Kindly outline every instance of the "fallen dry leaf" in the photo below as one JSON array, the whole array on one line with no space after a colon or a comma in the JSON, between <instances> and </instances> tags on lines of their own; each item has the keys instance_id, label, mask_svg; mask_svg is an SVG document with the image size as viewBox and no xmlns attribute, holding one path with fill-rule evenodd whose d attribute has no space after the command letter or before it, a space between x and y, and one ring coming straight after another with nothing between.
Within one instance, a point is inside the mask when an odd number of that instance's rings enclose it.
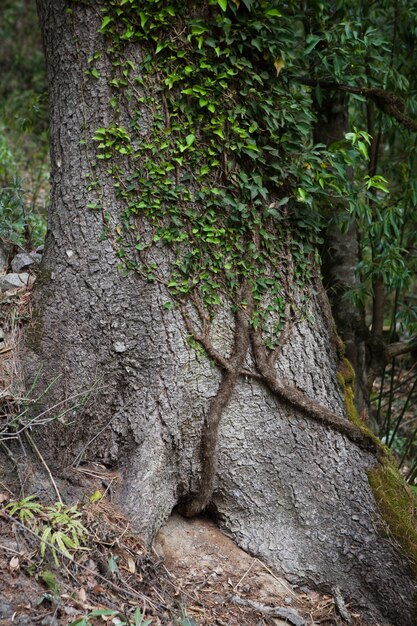
<instances>
[{"instance_id":1,"label":"fallen dry leaf","mask_svg":"<svg viewBox=\"0 0 417 626\"><path fill-rule=\"evenodd\" d=\"M134 574L136 571L136 566L134 561L132 557L129 556L128 559L128 569L130 573Z\"/></svg>"},{"instance_id":2,"label":"fallen dry leaf","mask_svg":"<svg viewBox=\"0 0 417 626\"><path fill-rule=\"evenodd\" d=\"M87 595L85 590L82 586L78 591L77 594L78 600L81 602L85 603L87 599Z\"/></svg>"},{"instance_id":3,"label":"fallen dry leaf","mask_svg":"<svg viewBox=\"0 0 417 626\"><path fill-rule=\"evenodd\" d=\"M9 567L11 572L13 572L19 569L20 565L19 559L17 556L13 556L9 562Z\"/></svg>"}]
</instances>

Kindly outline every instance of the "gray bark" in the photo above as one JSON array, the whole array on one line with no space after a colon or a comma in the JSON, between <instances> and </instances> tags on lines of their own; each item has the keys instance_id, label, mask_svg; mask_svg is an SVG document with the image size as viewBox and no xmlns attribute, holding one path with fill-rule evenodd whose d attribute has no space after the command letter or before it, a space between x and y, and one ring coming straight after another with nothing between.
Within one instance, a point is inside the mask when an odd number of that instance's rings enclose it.
<instances>
[{"instance_id":1,"label":"gray bark","mask_svg":"<svg viewBox=\"0 0 417 626\"><path fill-rule=\"evenodd\" d=\"M147 283L134 273L124 277L117 269L118 262L111 241L100 236L105 226L102 213L85 208L92 197L85 174L91 170L87 146L79 144L110 118L105 61L100 62L100 80L85 80L86 59L103 45L97 31L100 19L93 8L75 4L73 14L66 13L64 0L38 0L49 74L51 115L52 203L41 280L35 298L35 322L27 337L26 369L29 377L42 365L43 383L63 374L45 402L100 384L85 407L72 411L71 423L49 426L47 439L42 433L44 454L55 468L71 466L75 459L99 461L122 470L123 482L117 496L147 540L151 538L175 505L190 493L197 493L201 469L199 449L202 426L211 399L216 395L221 375L218 367L190 347L184 322L178 310L167 311L162 306L169 297L162 285ZM261 381L241 376L221 421L217 483L211 506L219 522L232 533L239 545L260 556L292 580L329 590L335 584L365 610L371 623L376 618L382 623L412 625L413 596L416 590L406 559L390 541L379 536L374 528L378 515L366 472L376 462L374 457L344 436L320 424L274 397ZM327 317L320 300L311 298L310 315L294 326L276 367L279 376L334 412L344 416L343 399L336 382L337 356ZM211 341L224 355L230 351L233 339L233 318L224 306L212 327ZM100 173L106 210L116 217L121 208L103 166ZM248 351L247 366L253 365L253 355Z\"/></svg>"}]
</instances>

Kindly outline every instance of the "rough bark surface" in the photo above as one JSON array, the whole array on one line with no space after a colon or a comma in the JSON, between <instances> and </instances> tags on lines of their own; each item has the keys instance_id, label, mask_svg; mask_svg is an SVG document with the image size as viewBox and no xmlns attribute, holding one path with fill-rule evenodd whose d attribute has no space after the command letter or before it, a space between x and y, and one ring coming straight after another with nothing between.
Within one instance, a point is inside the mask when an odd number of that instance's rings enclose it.
<instances>
[{"instance_id":1,"label":"rough bark surface","mask_svg":"<svg viewBox=\"0 0 417 626\"><path fill-rule=\"evenodd\" d=\"M123 276L117 269L117 260L111 241L100 236L105 226L102 213L86 208L91 196L85 176L91 165L86 146L79 143L109 119L108 94L105 80L85 80L86 59L103 45L97 32L100 18L94 8L76 4L70 15L63 0L38 0L49 74L52 133L52 206L42 273L35 300L35 321L27 337L27 370L30 376L42 365L44 382L62 374L47 401L98 385L86 407L74 410L70 424L50 428L43 448L49 462L60 468L91 459L122 469L124 481L118 496L138 528L149 540L177 503L198 492L202 470L200 443L205 418L223 377L219 367L190 347L183 317L179 310L167 311L163 306L168 297L162 285L147 283L136 275ZM218 473L212 507L224 527L228 528L241 546L261 556L293 580L329 589L335 585L362 605L370 619L386 624L413 625L413 598L416 588L406 560L392 542L378 535L376 505L367 480L367 471L375 462L376 457L341 434L326 427L274 396L261 379L240 375L223 414L220 424ZM328 323L318 301L312 298L308 317L293 326L275 367L277 376L334 413L344 416L344 402L336 382L337 356ZM212 326L209 339L214 347L227 357L233 354L234 320L225 307ZM100 173L104 191L105 209L115 216L120 209L104 167ZM254 368L254 356L248 348L245 368ZM102 62L100 73L104 78L107 69Z\"/></svg>"}]
</instances>

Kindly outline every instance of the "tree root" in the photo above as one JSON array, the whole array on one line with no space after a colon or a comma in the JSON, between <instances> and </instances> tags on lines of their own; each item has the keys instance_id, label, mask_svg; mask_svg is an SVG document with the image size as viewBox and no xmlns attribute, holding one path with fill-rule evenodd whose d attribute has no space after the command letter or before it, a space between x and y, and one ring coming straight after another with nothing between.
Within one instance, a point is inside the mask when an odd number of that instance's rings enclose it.
<instances>
[{"instance_id":1,"label":"tree root","mask_svg":"<svg viewBox=\"0 0 417 626\"><path fill-rule=\"evenodd\" d=\"M252 330L251 337L253 350L257 367L262 376L262 380L273 394L283 401L301 412L310 418L346 436L353 442L363 449L377 453L378 449L377 445L371 436L363 432L347 419L333 412L308 396L302 391L293 386L288 384L277 378L274 365L272 365L268 358L267 351L262 341L260 333Z\"/></svg>"},{"instance_id":2,"label":"tree root","mask_svg":"<svg viewBox=\"0 0 417 626\"><path fill-rule=\"evenodd\" d=\"M230 597L231 602L240 606L252 608L253 610L273 618L281 618L286 620L290 624L294 626L307 626L307 622L293 610L282 607L270 607L261 603L235 595Z\"/></svg>"},{"instance_id":3,"label":"tree root","mask_svg":"<svg viewBox=\"0 0 417 626\"><path fill-rule=\"evenodd\" d=\"M201 322L201 328L197 330L186 311L182 308L182 314L187 331L204 349L208 357L214 361L222 371L222 377L218 390L209 407L203 426L201 438L201 477L198 494L192 494L179 505L178 510L183 516L190 517L197 515L207 507L214 491L217 472L217 454L219 429L221 418L230 401L240 376L251 377L263 383L276 398L320 424L345 436L360 448L378 455L380 448L372 436L361 430L345 417L322 405L299 389L278 378L276 372L276 362L281 350L291 331L292 321L288 320L281 334L279 347L271 352L265 347L260 331L253 330L250 323L253 307L253 300L247 288L244 288L245 296L242 300L246 300L248 304L246 309L238 308L235 318L234 343L230 357L226 358L213 345L209 336L209 323L199 303L194 302ZM245 359L251 345L256 367L255 371L244 367Z\"/></svg>"},{"instance_id":4,"label":"tree root","mask_svg":"<svg viewBox=\"0 0 417 626\"><path fill-rule=\"evenodd\" d=\"M234 391L241 372L250 343L250 320L254 304L250 301L246 310L238 309L235 318L235 339L231 356L226 361L226 366L223 370L222 377L217 393L212 401L204 422L201 440L201 479L199 487L199 492L195 497L179 506L179 510L185 517L193 517L205 509L209 503L214 489L217 470L217 453L219 425L224 411L227 406ZM214 355L213 350L210 349L209 354ZM202 347L207 343L206 338ZM198 340L196 334L194 338Z\"/></svg>"}]
</instances>

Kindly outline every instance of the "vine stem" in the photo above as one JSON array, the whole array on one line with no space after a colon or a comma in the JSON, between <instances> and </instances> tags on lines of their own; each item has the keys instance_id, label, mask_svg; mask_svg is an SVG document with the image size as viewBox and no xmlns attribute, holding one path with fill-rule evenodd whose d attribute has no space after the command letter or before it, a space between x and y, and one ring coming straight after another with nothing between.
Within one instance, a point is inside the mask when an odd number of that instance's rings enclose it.
<instances>
[{"instance_id":1,"label":"vine stem","mask_svg":"<svg viewBox=\"0 0 417 626\"><path fill-rule=\"evenodd\" d=\"M181 513L188 517L195 516L207 507L213 494L217 472L218 455L217 455L219 427L224 410L228 405L236 386L250 345L250 321L253 311L253 299L247 286L242 289L242 299L247 301L246 309L238 308L235 317L234 345L230 357L221 361L225 363L217 393L211 403L204 422L201 440L201 477L198 494L181 507Z\"/></svg>"},{"instance_id":2,"label":"vine stem","mask_svg":"<svg viewBox=\"0 0 417 626\"><path fill-rule=\"evenodd\" d=\"M341 416L309 397L302 391L277 378L275 369L268 359L267 351L263 343L261 335L259 331L252 330L251 335L251 340L257 368L262 375L264 382L273 394L286 403L305 414L308 417L346 436L360 447L373 452L378 452L378 447L370 435L364 433L347 419Z\"/></svg>"}]
</instances>

